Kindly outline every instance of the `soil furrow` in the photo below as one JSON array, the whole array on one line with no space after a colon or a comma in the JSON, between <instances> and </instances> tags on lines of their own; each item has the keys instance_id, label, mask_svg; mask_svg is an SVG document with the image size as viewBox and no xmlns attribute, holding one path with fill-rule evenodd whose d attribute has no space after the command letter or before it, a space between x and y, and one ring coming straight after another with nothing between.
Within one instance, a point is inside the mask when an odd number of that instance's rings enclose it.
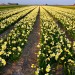
<instances>
[{"instance_id":1,"label":"soil furrow","mask_svg":"<svg viewBox=\"0 0 75 75\"><path fill-rule=\"evenodd\" d=\"M49 16L53 18L53 19L61 30L65 31L65 34L68 39L73 43L74 39L70 36L68 32L61 22L56 18L55 19L54 15L52 15L49 11L44 8L43 8L49 15Z\"/></svg>"},{"instance_id":2,"label":"soil furrow","mask_svg":"<svg viewBox=\"0 0 75 75\"><path fill-rule=\"evenodd\" d=\"M26 9L21 11L11 14L13 15L8 15L8 16L1 19L0 18L0 22L12 16L24 11L28 9Z\"/></svg>"},{"instance_id":3,"label":"soil furrow","mask_svg":"<svg viewBox=\"0 0 75 75\"><path fill-rule=\"evenodd\" d=\"M23 18L33 11L35 8L33 9L21 17L17 19L19 20L17 20L6 28L2 31L2 34L0 34L0 38L3 37L7 36L5 37L7 37L9 32L13 29L15 24L17 23Z\"/></svg>"},{"instance_id":4,"label":"soil furrow","mask_svg":"<svg viewBox=\"0 0 75 75\"><path fill-rule=\"evenodd\" d=\"M35 23L34 24L33 29L28 38L28 41L24 48L24 49L20 58L19 61L16 62L9 66L8 64L3 70L3 73L1 74L0 75L34 75L34 71L36 70L31 68L31 64L37 64L37 55L34 53L38 52L39 48L38 50L37 46L40 40L40 33L39 35L40 31L40 8L39 6L39 11L37 16L36 19Z\"/></svg>"},{"instance_id":5,"label":"soil furrow","mask_svg":"<svg viewBox=\"0 0 75 75\"><path fill-rule=\"evenodd\" d=\"M70 18L70 20L73 20L71 21L75 20L75 18L72 18L69 16L65 14L63 14L67 12L62 13L58 11L55 11L58 13L62 15L68 17L66 18ZM74 16L74 15L73 14L73 16Z\"/></svg>"},{"instance_id":6,"label":"soil furrow","mask_svg":"<svg viewBox=\"0 0 75 75\"><path fill-rule=\"evenodd\" d=\"M60 21L61 20L59 20L55 17L53 17L55 16L51 14L47 9L43 8L49 15L51 17L52 17L55 22L61 30L65 32L66 38L67 38L71 41L71 45L73 49L73 41L74 41L73 37L70 36L67 30ZM64 75L64 71L63 73L64 69L63 67L61 67L63 68L59 67L56 72L56 75ZM75 51L74 48L73 50ZM61 70L60 72L58 71ZM61 64L60 66L62 66ZM59 66L59 65L58 64L58 66Z\"/></svg>"},{"instance_id":7,"label":"soil furrow","mask_svg":"<svg viewBox=\"0 0 75 75\"><path fill-rule=\"evenodd\" d=\"M65 34L67 37L72 43L71 43L73 47L73 40L70 36L69 34L68 36L68 33L66 29L65 29L60 21L51 14L49 12L49 11L44 8L43 9L49 14L50 18L51 16L55 22L61 30L65 31ZM64 75L64 69L62 65L57 65L59 68L55 71L55 75ZM61 67L60 68L60 66L61 66Z\"/></svg>"}]
</instances>

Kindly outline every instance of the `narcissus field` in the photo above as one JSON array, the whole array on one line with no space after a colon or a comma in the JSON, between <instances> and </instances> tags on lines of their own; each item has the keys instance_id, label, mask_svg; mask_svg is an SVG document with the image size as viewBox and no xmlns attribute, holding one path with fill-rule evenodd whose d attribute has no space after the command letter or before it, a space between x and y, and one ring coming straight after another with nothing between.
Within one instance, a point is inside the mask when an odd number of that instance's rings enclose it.
<instances>
[{"instance_id":1,"label":"narcissus field","mask_svg":"<svg viewBox=\"0 0 75 75\"><path fill-rule=\"evenodd\" d=\"M28 49L31 45L31 43L30 43L28 38L30 37L32 41L31 42L35 41L34 42L33 44L32 42L32 46L35 46L37 40L38 40L38 45L37 43L36 48L38 48L38 49L37 53L36 51L32 52L36 55L37 65L35 63L31 63L31 68L36 69L34 73L36 73L33 75L75 75L75 10L73 6L70 9L70 6L65 7L57 6L23 6L12 8L13 6L10 8L8 7L4 9L0 9L0 69L4 68L5 67L10 63L12 63L17 61L22 57L20 56L25 55L24 53L24 49L27 44L29 43ZM37 34L37 38L39 35L39 38L38 39L34 38L36 35L30 36L32 32L37 32L34 34ZM32 49L36 50L34 48ZM38 29L39 31L36 30ZM38 27L39 25L39 29ZM34 55L33 56L34 59ZM72 8L73 7L73 10ZM34 29L35 28L37 29Z\"/></svg>"}]
</instances>

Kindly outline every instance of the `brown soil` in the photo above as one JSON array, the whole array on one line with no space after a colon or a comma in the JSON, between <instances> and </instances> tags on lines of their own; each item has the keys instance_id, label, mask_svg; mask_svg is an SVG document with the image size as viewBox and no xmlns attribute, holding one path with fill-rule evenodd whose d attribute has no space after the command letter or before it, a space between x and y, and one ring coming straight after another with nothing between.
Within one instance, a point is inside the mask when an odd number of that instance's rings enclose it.
<instances>
[{"instance_id":1,"label":"brown soil","mask_svg":"<svg viewBox=\"0 0 75 75\"><path fill-rule=\"evenodd\" d=\"M26 44L24 49L20 58L17 62L15 62L12 64L8 65L3 69L3 73L1 74L0 75L34 75L34 71L36 70L31 68L31 64L37 64L37 55L34 53L38 52L39 48L38 50L37 46L40 40L40 34L39 36L40 30L40 9L39 7L38 17L37 15L36 21L33 27L33 29L28 38L28 43Z\"/></svg>"},{"instance_id":2,"label":"brown soil","mask_svg":"<svg viewBox=\"0 0 75 75\"><path fill-rule=\"evenodd\" d=\"M61 22L56 18L54 17L55 16L50 13L49 12L49 11L44 8L43 8L49 15L49 16L53 18L53 19L61 30L65 31L65 34L68 39L72 42L75 40L70 36L68 32Z\"/></svg>"},{"instance_id":3,"label":"brown soil","mask_svg":"<svg viewBox=\"0 0 75 75\"><path fill-rule=\"evenodd\" d=\"M19 19L14 22L15 23L11 23L11 25L6 28L1 32L0 33L0 39L1 37L5 38L3 37L8 36L9 32L13 29L14 29L14 25L20 21L20 20L26 16L35 9L35 8L29 11L29 12L22 16L23 17L17 18Z\"/></svg>"}]
</instances>

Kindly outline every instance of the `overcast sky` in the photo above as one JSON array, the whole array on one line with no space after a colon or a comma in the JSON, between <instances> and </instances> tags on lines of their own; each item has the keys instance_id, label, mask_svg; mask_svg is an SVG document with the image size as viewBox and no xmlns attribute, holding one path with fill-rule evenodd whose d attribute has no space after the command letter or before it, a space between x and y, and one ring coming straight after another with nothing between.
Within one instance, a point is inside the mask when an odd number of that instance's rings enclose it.
<instances>
[{"instance_id":1,"label":"overcast sky","mask_svg":"<svg viewBox=\"0 0 75 75\"><path fill-rule=\"evenodd\" d=\"M6 3L10 2L13 3L26 4L61 4L65 5L74 4L75 2L75 0L0 0L0 3Z\"/></svg>"}]
</instances>

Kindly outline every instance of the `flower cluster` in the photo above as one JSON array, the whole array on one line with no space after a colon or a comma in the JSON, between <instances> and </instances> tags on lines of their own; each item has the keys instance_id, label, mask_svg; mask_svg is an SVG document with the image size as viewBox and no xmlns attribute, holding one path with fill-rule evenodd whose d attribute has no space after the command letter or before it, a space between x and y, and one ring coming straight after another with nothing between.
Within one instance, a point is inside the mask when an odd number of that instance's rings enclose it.
<instances>
[{"instance_id":1,"label":"flower cluster","mask_svg":"<svg viewBox=\"0 0 75 75\"><path fill-rule=\"evenodd\" d=\"M70 34L72 38L75 39L75 15L74 17L75 13L74 14L75 10L63 8L55 7L43 7L49 11L49 13L50 13L56 18L60 21L69 34L69 36ZM57 10L56 11L56 9L57 9Z\"/></svg>"},{"instance_id":2,"label":"flower cluster","mask_svg":"<svg viewBox=\"0 0 75 75\"><path fill-rule=\"evenodd\" d=\"M27 7L28 9L25 8L23 9L24 11L22 11L14 15L11 16L0 22L0 33L1 33L6 29L13 23L19 19L21 17L26 14L34 8L36 7L29 7L31 8ZM22 8L20 9L22 10ZM18 8L18 10L19 10L19 9ZM26 9L27 10L25 10L25 9Z\"/></svg>"},{"instance_id":3,"label":"flower cluster","mask_svg":"<svg viewBox=\"0 0 75 75\"><path fill-rule=\"evenodd\" d=\"M24 10L28 9L28 7L23 7L21 8L9 9L10 10L6 9L7 10L0 11L0 20L1 20L8 17L20 12Z\"/></svg>"},{"instance_id":4,"label":"flower cluster","mask_svg":"<svg viewBox=\"0 0 75 75\"><path fill-rule=\"evenodd\" d=\"M33 28L34 22L36 21L36 17L38 13L38 9L40 8L36 7L38 8L35 8L32 12L22 19L17 23L15 25L14 29L11 30L7 37L3 38L0 38L0 67L3 66L5 66L7 62L14 61L18 59L22 52L25 44L27 43L27 39L29 35Z\"/></svg>"},{"instance_id":5,"label":"flower cluster","mask_svg":"<svg viewBox=\"0 0 75 75\"><path fill-rule=\"evenodd\" d=\"M48 13L41 7L40 10L41 26L41 34L40 45L39 43L40 47L40 50L37 55L38 60L39 64L38 64L39 66L36 71L35 74L36 75L56 75L54 74L53 73L53 68L55 73L56 68L60 63L64 68L65 69L66 69L67 74L69 75L70 72L71 74L70 66L75 66L75 63L74 52L72 48L71 43L66 37L65 32L64 32L61 30L60 29L54 21L52 17L50 17ZM57 66L53 66L53 65L57 64Z\"/></svg>"}]
</instances>

